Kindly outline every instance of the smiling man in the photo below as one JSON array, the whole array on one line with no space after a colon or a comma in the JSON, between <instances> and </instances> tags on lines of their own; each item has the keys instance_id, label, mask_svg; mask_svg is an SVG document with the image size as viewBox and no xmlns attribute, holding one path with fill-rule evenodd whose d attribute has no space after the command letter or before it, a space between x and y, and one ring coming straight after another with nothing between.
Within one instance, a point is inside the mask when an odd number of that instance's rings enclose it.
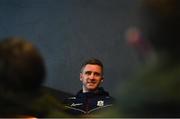
<instances>
[{"instance_id":1,"label":"smiling man","mask_svg":"<svg viewBox=\"0 0 180 119\"><path fill-rule=\"evenodd\" d=\"M65 100L67 112L73 115L79 116L83 115L83 117L86 116L91 115L91 117L93 117L92 114L97 114L97 112L101 112L103 110L107 109L112 106L113 101L112 97L110 97L108 92L107 92L101 87L99 87L101 83L102 83L104 78L103 75L103 65L101 61L97 59L93 58L86 61L82 64L80 75L80 80L82 83L82 90L79 91L76 96L68 98L66 101Z\"/></svg>"},{"instance_id":2,"label":"smiling man","mask_svg":"<svg viewBox=\"0 0 180 119\"><path fill-rule=\"evenodd\" d=\"M82 70L80 74L80 81L82 81L83 85L83 90L82 90L84 93L93 91L97 90L97 89L103 80L103 67L101 62L97 60L94 59L90 61L92 61L97 64L84 64L86 65L82 67Z\"/></svg>"}]
</instances>

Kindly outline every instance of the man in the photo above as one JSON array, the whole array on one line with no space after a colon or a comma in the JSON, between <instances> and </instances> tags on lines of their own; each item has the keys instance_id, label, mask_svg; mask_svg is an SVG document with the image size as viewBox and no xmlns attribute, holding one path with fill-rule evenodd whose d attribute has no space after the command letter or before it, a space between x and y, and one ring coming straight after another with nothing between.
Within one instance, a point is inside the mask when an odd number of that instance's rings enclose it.
<instances>
[{"instance_id":1,"label":"man","mask_svg":"<svg viewBox=\"0 0 180 119\"><path fill-rule=\"evenodd\" d=\"M180 92L179 94L180 88L180 80L179 76L180 72L180 55L179 53L180 49L179 45L180 43L179 36L180 30L179 32L180 24L180 4L179 0L141 0L142 3L140 8L141 12L139 22L135 32L131 32L131 38L143 38L143 40L147 40L150 44L154 53L152 60L146 58L148 64L143 68L140 71L134 79L128 80L126 84L118 90L119 96L118 103L119 113L119 117L130 117L128 118L137 117L145 117L143 118L150 117L180 117ZM134 34L137 36L132 36ZM136 41L139 39L135 39Z\"/></svg>"},{"instance_id":2,"label":"man","mask_svg":"<svg viewBox=\"0 0 180 119\"><path fill-rule=\"evenodd\" d=\"M85 62L82 66L80 76L80 80L82 83L82 90L79 91L75 97L71 97L66 100L66 106L68 113L72 114L73 115L81 115L85 116L85 117L96 113L101 111L102 110L107 109L112 106L113 99L109 96L108 92L104 91L105 90L101 87L99 87L101 83L102 83L104 79L103 74L103 65L101 61L97 59L93 58L86 61Z\"/></svg>"},{"instance_id":3,"label":"man","mask_svg":"<svg viewBox=\"0 0 180 119\"><path fill-rule=\"evenodd\" d=\"M43 90L42 84L45 80L46 71L44 61L41 55L36 47L31 43L22 38L16 37L11 37L9 38L5 38L1 40L0 45L0 109L0 118L5 118L9 117L14 118L34 118L57 117L65 117L66 114L63 111L62 104L58 101L48 92Z\"/></svg>"}]
</instances>

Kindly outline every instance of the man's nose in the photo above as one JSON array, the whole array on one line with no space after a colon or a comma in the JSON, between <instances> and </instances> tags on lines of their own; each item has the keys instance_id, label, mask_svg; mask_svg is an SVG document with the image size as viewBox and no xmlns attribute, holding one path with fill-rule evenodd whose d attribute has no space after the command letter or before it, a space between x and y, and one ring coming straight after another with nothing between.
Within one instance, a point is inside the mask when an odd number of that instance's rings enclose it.
<instances>
[{"instance_id":1,"label":"man's nose","mask_svg":"<svg viewBox=\"0 0 180 119\"><path fill-rule=\"evenodd\" d=\"M90 73L92 74L88 77L91 79L94 79L95 76L94 73Z\"/></svg>"}]
</instances>

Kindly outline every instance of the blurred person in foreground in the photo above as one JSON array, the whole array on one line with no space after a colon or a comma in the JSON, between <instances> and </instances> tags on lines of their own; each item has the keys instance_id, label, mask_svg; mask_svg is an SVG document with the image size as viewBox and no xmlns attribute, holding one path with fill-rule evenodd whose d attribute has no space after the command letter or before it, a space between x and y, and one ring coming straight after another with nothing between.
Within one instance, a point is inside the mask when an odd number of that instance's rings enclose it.
<instances>
[{"instance_id":1,"label":"blurred person in foreground","mask_svg":"<svg viewBox=\"0 0 180 119\"><path fill-rule=\"evenodd\" d=\"M139 41L138 37L140 39L148 42L152 49L153 55L151 53L145 54L149 56L145 58L146 62L145 66L137 72L137 75L133 79L126 81L126 83L118 87L118 111L116 112L112 110L109 114L110 116L125 117L131 118L136 117L158 117L180 117L180 46L179 48L180 40L180 0L141 0L139 23L135 30L132 30L128 33L134 41ZM144 47L143 44L137 44L141 47ZM153 58L149 58L152 56Z\"/></svg>"},{"instance_id":2,"label":"blurred person in foreground","mask_svg":"<svg viewBox=\"0 0 180 119\"><path fill-rule=\"evenodd\" d=\"M80 78L81 83L82 81L82 90L78 91L78 92L75 97L70 97L65 100L67 112L75 116L86 117L93 117L97 116L96 114L105 110L108 110L113 104L113 99L109 94L108 92L103 89L104 88L99 85L103 82L104 78L103 72L104 68L102 62L99 60L95 58L90 58L83 63L81 67Z\"/></svg>"},{"instance_id":3,"label":"blurred person in foreground","mask_svg":"<svg viewBox=\"0 0 180 119\"><path fill-rule=\"evenodd\" d=\"M52 95L44 91L42 87L42 83L44 82L46 74L46 70L43 58L37 48L31 43L22 38L16 37L10 37L1 40L0 45L0 109L0 118L6 117L15 118L31 118L60 117L64 117L67 115L63 111L63 107L61 103L55 99Z\"/></svg>"},{"instance_id":4,"label":"blurred person in foreground","mask_svg":"<svg viewBox=\"0 0 180 119\"><path fill-rule=\"evenodd\" d=\"M120 108L122 112L122 116L129 117L180 117L180 92L179 94L180 88L180 77L179 79L180 71L180 52L179 54L180 48L179 46L180 42L179 37L180 29L179 31L180 25L180 2L177 0L142 0L141 13L139 26L135 32L138 37L131 37L134 38L143 38L143 40L147 40L152 47L154 52L154 55L156 59L152 61L147 58L146 61L149 62L137 75L137 77L127 82L127 85L124 85L120 92L119 103Z\"/></svg>"}]
</instances>

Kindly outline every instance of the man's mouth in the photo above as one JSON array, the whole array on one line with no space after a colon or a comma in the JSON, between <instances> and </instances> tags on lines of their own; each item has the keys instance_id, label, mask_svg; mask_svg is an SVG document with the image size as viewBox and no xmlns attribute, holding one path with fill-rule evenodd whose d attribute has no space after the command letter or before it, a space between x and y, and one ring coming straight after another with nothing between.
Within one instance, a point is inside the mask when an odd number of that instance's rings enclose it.
<instances>
[{"instance_id":1,"label":"man's mouth","mask_svg":"<svg viewBox=\"0 0 180 119\"><path fill-rule=\"evenodd\" d=\"M93 85L97 83L95 82L89 82L86 84L91 85Z\"/></svg>"}]
</instances>

